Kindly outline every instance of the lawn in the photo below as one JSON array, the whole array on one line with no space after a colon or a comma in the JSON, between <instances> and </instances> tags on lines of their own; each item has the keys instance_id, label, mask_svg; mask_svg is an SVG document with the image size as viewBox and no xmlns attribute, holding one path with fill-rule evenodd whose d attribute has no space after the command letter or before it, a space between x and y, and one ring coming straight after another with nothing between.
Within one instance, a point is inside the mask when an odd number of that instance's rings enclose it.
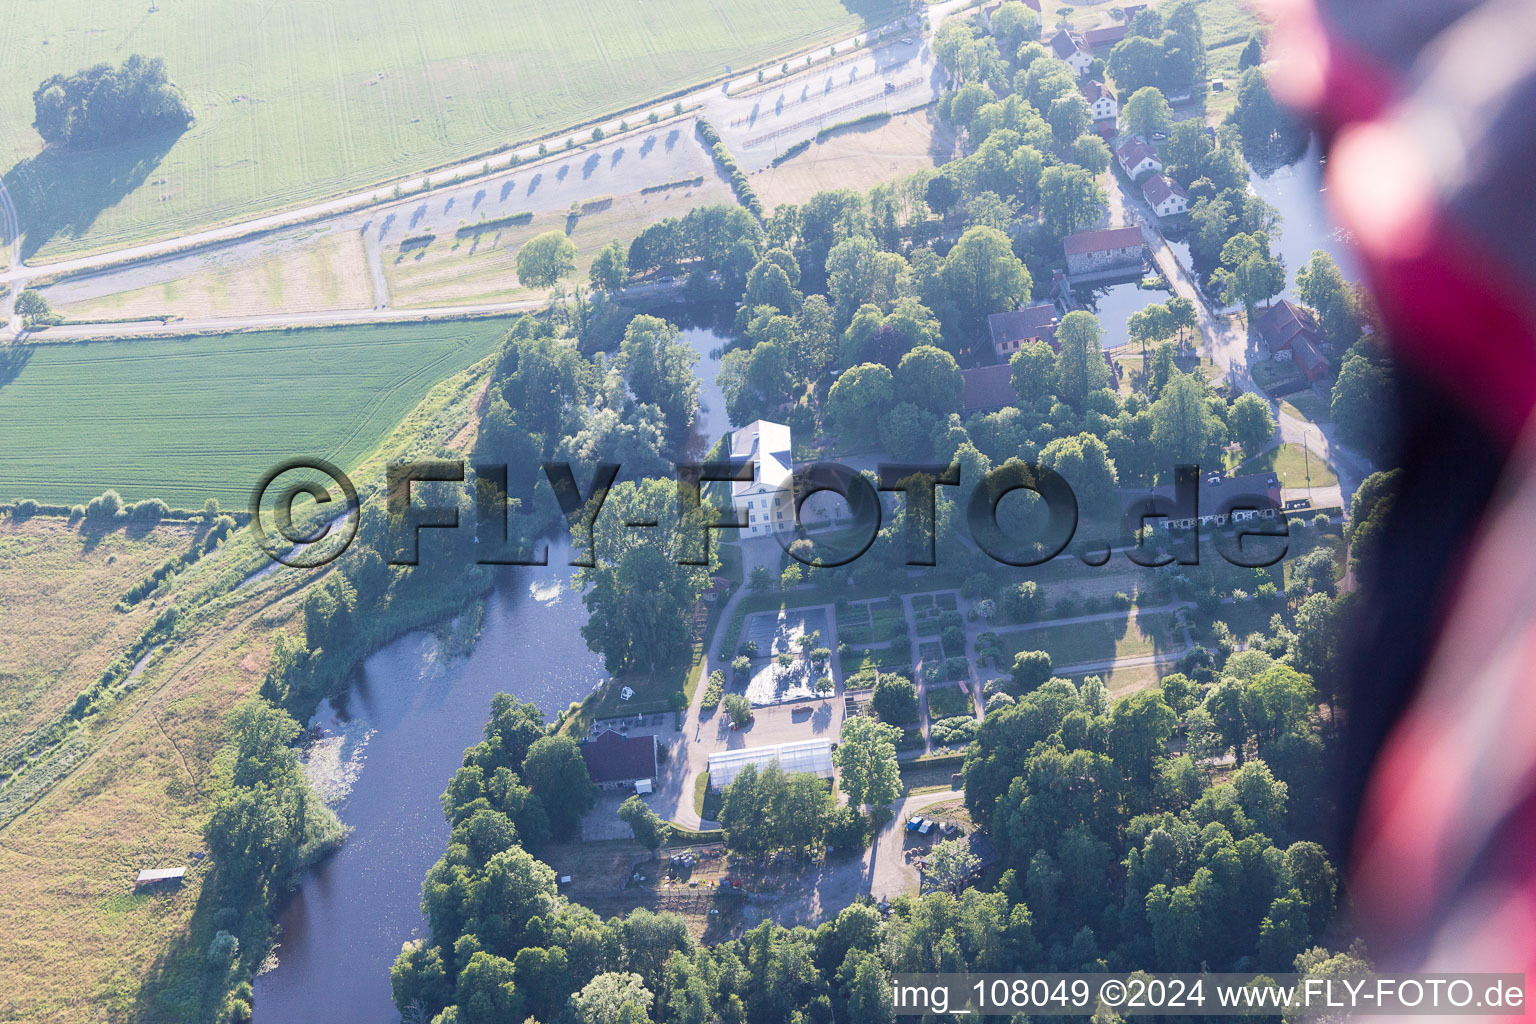
<instances>
[{"instance_id":1,"label":"lawn","mask_svg":"<svg viewBox=\"0 0 1536 1024\"><path fill-rule=\"evenodd\" d=\"M1067 666L1151 655L1172 649L1169 634L1171 620L1167 614L1154 614L1048 627L1002 632L1000 638L1003 650L1003 664L1010 664L1019 651L1043 650L1050 654L1056 666Z\"/></svg>"},{"instance_id":2,"label":"lawn","mask_svg":"<svg viewBox=\"0 0 1536 1024\"><path fill-rule=\"evenodd\" d=\"M351 327L172 340L143 340L33 346L10 349L9 369L0 370L0 443L9 454L0 473L0 500L31 498L46 502L76 503L114 487L128 500L158 497L174 507L197 508L210 496L229 507L245 508L258 476L283 459L318 455L346 469L371 450L436 383L492 352L507 329L505 319L454 323Z\"/></svg>"},{"instance_id":3,"label":"lawn","mask_svg":"<svg viewBox=\"0 0 1536 1024\"><path fill-rule=\"evenodd\" d=\"M1328 402L1309 389L1289 395L1282 403L1282 409L1298 417L1317 423L1331 423L1331 413Z\"/></svg>"},{"instance_id":4,"label":"lawn","mask_svg":"<svg viewBox=\"0 0 1536 1024\"><path fill-rule=\"evenodd\" d=\"M1238 475L1273 472L1278 475L1283 487L1298 488L1308 486L1325 487L1337 484L1337 478L1326 462L1315 453L1308 453L1304 446L1288 442L1246 461L1237 471Z\"/></svg>"},{"instance_id":5,"label":"lawn","mask_svg":"<svg viewBox=\"0 0 1536 1024\"><path fill-rule=\"evenodd\" d=\"M931 721L962 715L974 715L974 706L969 696L958 686L928 687L927 694L929 717Z\"/></svg>"},{"instance_id":6,"label":"lawn","mask_svg":"<svg viewBox=\"0 0 1536 1024\"><path fill-rule=\"evenodd\" d=\"M939 120L930 108L898 115L875 126L860 126L832 134L778 166L766 168L754 177L754 187L768 211L787 203L800 204L819 191L849 187L861 191L880 183L900 178L920 170L929 170L950 160L955 144L954 131Z\"/></svg>"},{"instance_id":7,"label":"lawn","mask_svg":"<svg viewBox=\"0 0 1536 1024\"><path fill-rule=\"evenodd\" d=\"M393 246L385 251L384 267L392 300L400 308L541 298L548 291L524 287L516 278L516 253L527 240L549 230L563 230L577 247L575 279L584 280L593 258L602 247L614 240L627 244L649 224L667 217L680 217L694 206L733 205L737 202L728 185L719 179L701 151L700 166L709 172L702 185L650 194L630 194L596 204L586 212L573 217L566 209L543 209L523 223L463 236L444 231L429 246L405 253Z\"/></svg>"},{"instance_id":8,"label":"lawn","mask_svg":"<svg viewBox=\"0 0 1536 1024\"><path fill-rule=\"evenodd\" d=\"M742 0L678 0L662 5L596 0L551 4L530 0L468 0L450 5L393 0L298 0L292 3L122 4L64 0L10 6L0 32L7 73L0 94L0 161L27 235L26 252L47 257L116 245L322 198L544 135L783 54L882 23L896 12L888 0L789 0L769 5ZM32 90L51 73L73 73L100 61L119 62L133 52L163 59L197 117L182 137L143 137L86 155L44 153L33 128Z\"/></svg>"}]
</instances>

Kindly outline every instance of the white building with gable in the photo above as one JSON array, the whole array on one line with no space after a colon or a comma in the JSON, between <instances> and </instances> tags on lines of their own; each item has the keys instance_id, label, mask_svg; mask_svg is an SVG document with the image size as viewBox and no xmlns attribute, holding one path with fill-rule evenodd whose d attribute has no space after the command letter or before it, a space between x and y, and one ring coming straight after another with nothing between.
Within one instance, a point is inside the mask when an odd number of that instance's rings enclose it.
<instances>
[{"instance_id":1,"label":"white building with gable","mask_svg":"<svg viewBox=\"0 0 1536 1024\"><path fill-rule=\"evenodd\" d=\"M738 429L731 434L730 454L731 460L749 460L753 469L752 481L732 481L732 505L739 519L747 523L742 532L744 536L767 536L775 532L793 530L794 518L791 443L790 428L785 424L757 420Z\"/></svg>"}]
</instances>

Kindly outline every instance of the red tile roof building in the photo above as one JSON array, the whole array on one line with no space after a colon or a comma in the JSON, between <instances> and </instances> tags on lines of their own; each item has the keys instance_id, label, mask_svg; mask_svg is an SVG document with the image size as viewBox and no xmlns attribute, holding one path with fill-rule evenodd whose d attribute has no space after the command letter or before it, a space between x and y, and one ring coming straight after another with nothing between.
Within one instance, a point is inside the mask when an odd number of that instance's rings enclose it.
<instances>
[{"instance_id":1,"label":"red tile roof building","mask_svg":"<svg viewBox=\"0 0 1536 1024\"><path fill-rule=\"evenodd\" d=\"M1112 25L1088 30L1083 33L1083 40L1094 57L1107 59L1110 50L1128 34L1129 25L1125 23Z\"/></svg>"},{"instance_id":2,"label":"red tile roof building","mask_svg":"<svg viewBox=\"0 0 1536 1024\"><path fill-rule=\"evenodd\" d=\"M1125 173L1134 180L1143 174L1161 172L1164 168L1155 148L1136 135L1124 135L1116 148L1116 157Z\"/></svg>"},{"instance_id":3,"label":"red tile roof building","mask_svg":"<svg viewBox=\"0 0 1536 1024\"><path fill-rule=\"evenodd\" d=\"M1309 309L1282 299L1263 313L1255 323L1256 330L1272 357L1293 360L1309 382L1315 382L1327 376L1330 364L1323 350L1325 345L1314 316Z\"/></svg>"},{"instance_id":4,"label":"red tile roof building","mask_svg":"<svg viewBox=\"0 0 1536 1024\"><path fill-rule=\"evenodd\" d=\"M1142 184L1142 192L1148 203L1159 218L1177 215L1188 211L1188 195L1184 188L1171 178L1159 173L1151 176Z\"/></svg>"}]
</instances>

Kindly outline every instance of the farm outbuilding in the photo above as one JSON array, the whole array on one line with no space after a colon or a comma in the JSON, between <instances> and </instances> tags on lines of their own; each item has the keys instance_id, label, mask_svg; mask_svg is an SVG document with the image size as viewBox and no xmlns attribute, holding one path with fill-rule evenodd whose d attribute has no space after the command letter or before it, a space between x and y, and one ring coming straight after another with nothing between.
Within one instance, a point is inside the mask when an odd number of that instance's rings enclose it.
<instances>
[{"instance_id":1,"label":"farm outbuilding","mask_svg":"<svg viewBox=\"0 0 1536 1024\"><path fill-rule=\"evenodd\" d=\"M833 778L831 743L825 738L767 746L742 748L717 752L708 757L709 786L715 790L721 790L728 786L747 765L752 764L761 767L774 762L787 773L809 773L825 779Z\"/></svg>"}]
</instances>

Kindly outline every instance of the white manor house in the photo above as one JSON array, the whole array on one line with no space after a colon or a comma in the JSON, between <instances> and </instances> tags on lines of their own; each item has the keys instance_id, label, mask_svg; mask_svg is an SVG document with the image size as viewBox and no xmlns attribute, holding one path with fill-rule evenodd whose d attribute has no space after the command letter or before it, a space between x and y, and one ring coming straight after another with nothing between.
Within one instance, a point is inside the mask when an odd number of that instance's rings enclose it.
<instances>
[{"instance_id":1,"label":"white manor house","mask_svg":"<svg viewBox=\"0 0 1536 1024\"><path fill-rule=\"evenodd\" d=\"M792 531L794 527L791 434L787 424L758 420L739 428L730 435L730 456L732 460L750 460L753 472L751 481L732 481L732 506L739 520L746 524L742 531L745 536L766 536L779 531Z\"/></svg>"}]
</instances>

